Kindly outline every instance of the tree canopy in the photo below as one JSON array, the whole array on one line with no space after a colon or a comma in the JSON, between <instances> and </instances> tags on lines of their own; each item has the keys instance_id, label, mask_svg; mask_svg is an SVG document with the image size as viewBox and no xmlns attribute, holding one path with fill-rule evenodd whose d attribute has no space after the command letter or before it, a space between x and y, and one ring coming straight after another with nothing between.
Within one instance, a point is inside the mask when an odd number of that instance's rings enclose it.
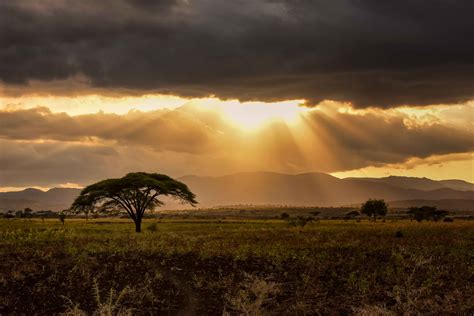
<instances>
[{"instance_id":1,"label":"tree canopy","mask_svg":"<svg viewBox=\"0 0 474 316\"><path fill-rule=\"evenodd\" d=\"M194 206L197 202L194 195L185 184L162 174L138 172L134 173L130 173L121 178L111 179L104 180L88 186L82 190L81 194L76 199L71 206L71 210L77 212L91 212L94 210L106 213L114 212L124 210L136 224L136 232L140 232L142 219L146 210L151 210L164 204L159 198L161 196L169 196Z\"/></svg>"},{"instance_id":2,"label":"tree canopy","mask_svg":"<svg viewBox=\"0 0 474 316\"><path fill-rule=\"evenodd\" d=\"M388 211L388 207L384 200L383 199L379 200L375 199L370 199L364 203L361 208L361 213L366 215L370 217L373 216L375 222L377 216L385 216Z\"/></svg>"},{"instance_id":3,"label":"tree canopy","mask_svg":"<svg viewBox=\"0 0 474 316\"><path fill-rule=\"evenodd\" d=\"M436 222L437 221L443 218L449 214L449 212L444 210L438 210L436 207L432 206L423 206L421 207L411 207L408 212L416 221L420 222L423 220L427 220L431 219Z\"/></svg>"}]
</instances>

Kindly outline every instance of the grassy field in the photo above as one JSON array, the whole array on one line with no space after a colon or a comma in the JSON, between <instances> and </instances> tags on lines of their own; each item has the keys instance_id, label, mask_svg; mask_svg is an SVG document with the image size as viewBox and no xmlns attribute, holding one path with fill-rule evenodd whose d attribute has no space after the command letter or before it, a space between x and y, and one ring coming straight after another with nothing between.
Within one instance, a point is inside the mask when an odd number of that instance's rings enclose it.
<instances>
[{"instance_id":1,"label":"grassy field","mask_svg":"<svg viewBox=\"0 0 474 316\"><path fill-rule=\"evenodd\" d=\"M474 308L474 222L456 220L452 223L412 222L408 220L379 222L324 220L309 224L303 228L290 227L282 220L205 220L165 219L159 222L149 220L144 223L144 233L136 234L130 220L106 219L86 221L82 219L69 220L63 225L56 219L6 219L0 221L0 314L53 314L64 313L70 315L101 314L230 315L238 314L257 315L358 314L362 315L439 314L473 315Z\"/></svg>"}]
</instances>

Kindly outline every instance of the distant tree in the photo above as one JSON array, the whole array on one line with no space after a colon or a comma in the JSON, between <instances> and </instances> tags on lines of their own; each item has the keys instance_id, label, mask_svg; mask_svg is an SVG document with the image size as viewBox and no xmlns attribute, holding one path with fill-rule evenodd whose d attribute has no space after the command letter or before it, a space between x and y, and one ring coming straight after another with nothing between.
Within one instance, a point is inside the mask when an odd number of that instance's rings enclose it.
<instances>
[{"instance_id":1,"label":"distant tree","mask_svg":"<svg viewBox=\"0 0 474 316\"><path fill-rule=\"evenodd\" d=\"M433 220L436 222L440 220L445 218L449 213L448 211L444 210L435 210L432 215Z\"/></svg>"},{"instance_id":2,"label":"distant tree","mask_svg":"<svg viewBox=\"0 0 474 316\"><path fill-rule=\"evenodd\" d=\"M89 215L90 214L95 215L97 210L96 209L95 205L89 201L89 197L80 195L75 201L73 205L68 211L72 214L81 214L81 213L85 215L86 221L88 221Z\"/></svg>"},{"instance_id":3,"label":"distant tree","mask_svg":"<svg viewBox=\"0 0 474 316\"><path fill-rule=\"evenodd\" d=\"M420 222L424 220L432 220L436 222L442 219L447 216L450 212L443 210L437 210L437 208L433 206L422 206L420 207L410 207L408 212L406 213L410 215L411 215L412 218L419 222Z\"/></svg>"},{"instance_id":4,"label":"distant tree","mask_svg":"<svg viewBox=\"0 0 474 316\"><path fill-rule=\"evenodd\" d=\"M318 211L312 211L310 212L309 213L309 214L315 217L316 217L322 212Z\"/></svg>"},{"instance_id":5,"label":"distant tree","mask_svg":"<svg viewBox=\"0 0 474 316\"><path fill-rule=\"evenodd\" d=\"M146 210L152 210L157 206L163 205L163 202L158 199L161 196L167 196L175 198L185 203L189 203L193 206L197 203L194 195L185 184L175 180L165 175L153 173L136 172L138 173L130 173L121 178L104 180L91 185L87 186L76 199L71 206L71 210L86 208L90 208L99 209L103 212L108 213L118 210L125 211L134 222L136 232L141 232L141 223Z\"/></svg>"},{"instance_id":6,"label":"distant tree","mask_svg":"<svg viewBox=\"0 0 474 316\"><path fill-rule=\"evenodd\" d=\"M297 217L288 218L288 223L290 226L297 227L304 227L309 223L314 221L315 219L312 217L297 216Z\"/></svg>"},{"instance_id":7,"label":"distant tree","mask_svg":"<svg viewBox=\"0 0 474 316\"><path fill-rule=\"evenodd\" d=\"M64 225L65 223L66 216L66 212L62 211L63 212L58 213L58 217L60 222Z\"/></svg>"},{"instance_id":8,"label":"distant tree","mask_svg":"<svg viewBox=\"0 0 474 316\"><path fill-rule=\"evenodd\" d=\"M361 213L374 218L374 221L376 221L376 217L379 216L385 216L388 211L388 207L384 200L383 199L379 200L375 199L370 199L364 203L361 208Z\"/></svg>"},{"instance_id":9,"label":"distant tree","mask_svg":"<svg viewBox=\"0 0 474 316\"><path fill-rule=\"evenodd\" d=\"M290 216L288 213L284 212L280 215L280 218L285 220L289 218Z\"/></svg>"},{"instance_id":10,"label":"distant tree","mask_svg":"<svg viewBox=\"0 0 474 316\"><path fill-rule=\"evenodd\" d=\"M24 209L23 212L24 217L32 217L33 213L33 210L32 209L27 207L27 208Z\"/></svg>"},{"instance_id":11,"label":"distant tree","mask_svg":"<svg viewBox=\"0 0 474 316\"><path fill-rule=\"evenodd\" d=\"M4 218L11 219L9 218L13 218L16 216L12 214L15 212L13 210L9 210L4 214Z\"/></svg>"},{"instance_id":12,"label":"distant tree","mask_svg":"<svg viewBox=\"0 0 474 316\"><path fill-rule=\"evenodd\" d=\"M15 213L15 217L19 218L23 217L23 211L21 210L17 210Z\"/></svg>"},{"instance_id":13,"label":"distant tree","mask_svg":"<svg viewBox=\"0 0 474 316\"><path fill-rule=\"evenodd\" d=\"M359 211L354 210L349 212L344 216L347 218L351 218L351 219L355 218L355 217L360 215Z\"/></svg>"}]
</instances>

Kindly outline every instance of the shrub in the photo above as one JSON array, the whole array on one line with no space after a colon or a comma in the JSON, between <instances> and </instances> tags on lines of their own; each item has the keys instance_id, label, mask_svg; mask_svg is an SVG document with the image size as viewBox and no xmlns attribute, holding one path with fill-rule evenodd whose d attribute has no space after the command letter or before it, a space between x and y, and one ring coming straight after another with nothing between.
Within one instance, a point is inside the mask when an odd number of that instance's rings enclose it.
<instances>
[{"instance_id":1,"label":"shrub","mask_svg":"<svg viewBox=\"0 0 474 316\"><path fill-rule=\"evenodd\" d=\"M58 217L60 222L64 225L65 224L66 214L64 212L60 212L59 214L58 212Z\"/></svg>"},{"instance_id":2,"label":"shrub","mask_svg":"<svg viewBox=\"0 0 474 316\"><path fill-rule=\"evenodd\" d=\"M279 284L253 275L245 274L246 280L243 281L237 292L233 295L226 295L227 305L231 311L231 313L225 309L223 315L231 315L235 313L242 315L264 315L269 313L268 309L275 305L276 297L281 291Z\"/></svg>"},{"instance_id":3,"label":"shrub","mask_svg":"<svg viewBox=\"0 0 474 316\"><path fill-rule=\"evenodd\" d=\"M418 222L420 222L424 220L429 220L431 219L436 222L448 215L448 211L442 210L437 210L437 208L433 206L423 206L421 207L411 207L407 213L407 214L411 215L413 219L414 219Z\"/></svg>"},{"instance_id":4,"label":"shrub","mask_svg":"<svg viewBox=\"0 0 474 316\"><path fill-rule=\"evenodd\" d=\"M153 233L158 231L158 227L157 223L154 222L150 224L145 228L150 232Z\"/></svg>"},{"instance_id":5,"label":"shrub","mask_svg":"<svg viewBox=\"0 0 474 316\"><path fill-rule=\"evenodd\" d=\"M355 211L351 211L346 214L345 213L345 218L349 218L353 219L361 214L358 211L354 210Z\"/></svg>"},{"instance_id":6,"label":"shrub","mask_svg":"<svg viewBox=\"0 0 474 316\"><path fill-rule=\"evenodd\" d=\"M314 218L312 217L296 216L298 217L290 218L288 221L289 225L293 227L303 227L307 225L310 222L314 221Z\"/></svg>"}]
</instances>

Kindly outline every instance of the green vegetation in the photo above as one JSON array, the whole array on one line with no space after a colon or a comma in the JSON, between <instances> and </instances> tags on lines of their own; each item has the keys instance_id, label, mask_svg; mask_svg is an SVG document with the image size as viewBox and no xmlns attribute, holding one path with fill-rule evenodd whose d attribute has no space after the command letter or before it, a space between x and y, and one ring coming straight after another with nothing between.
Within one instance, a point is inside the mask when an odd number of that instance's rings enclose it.
<instances>
[{"instance_id":1,"label":"green vegetation","mask_svg":"<svg viewBox=\"0 0 474 316\"><path fill-rule=\"evenodd\" d=\"M303 227L290 227L286 220L276 219L261 220L243 219L178 219L144 220L145 231L137 235L127 220L106 218L85 220L68 217L64 225L56 219L17 218L0 220L0 314L47 314L66 313L71 315L98 314L123 314L139 312L143 314L206 314L210 315L237 314L257 315L352 314L370 315L377 314L472 314L474 310L474 272L472 263L474 244L474 222L457 220L453 223L435 222L416 223L405 220L378 222L365 221L323 220L309 222Z\"/></svg>"}]
</instances>

